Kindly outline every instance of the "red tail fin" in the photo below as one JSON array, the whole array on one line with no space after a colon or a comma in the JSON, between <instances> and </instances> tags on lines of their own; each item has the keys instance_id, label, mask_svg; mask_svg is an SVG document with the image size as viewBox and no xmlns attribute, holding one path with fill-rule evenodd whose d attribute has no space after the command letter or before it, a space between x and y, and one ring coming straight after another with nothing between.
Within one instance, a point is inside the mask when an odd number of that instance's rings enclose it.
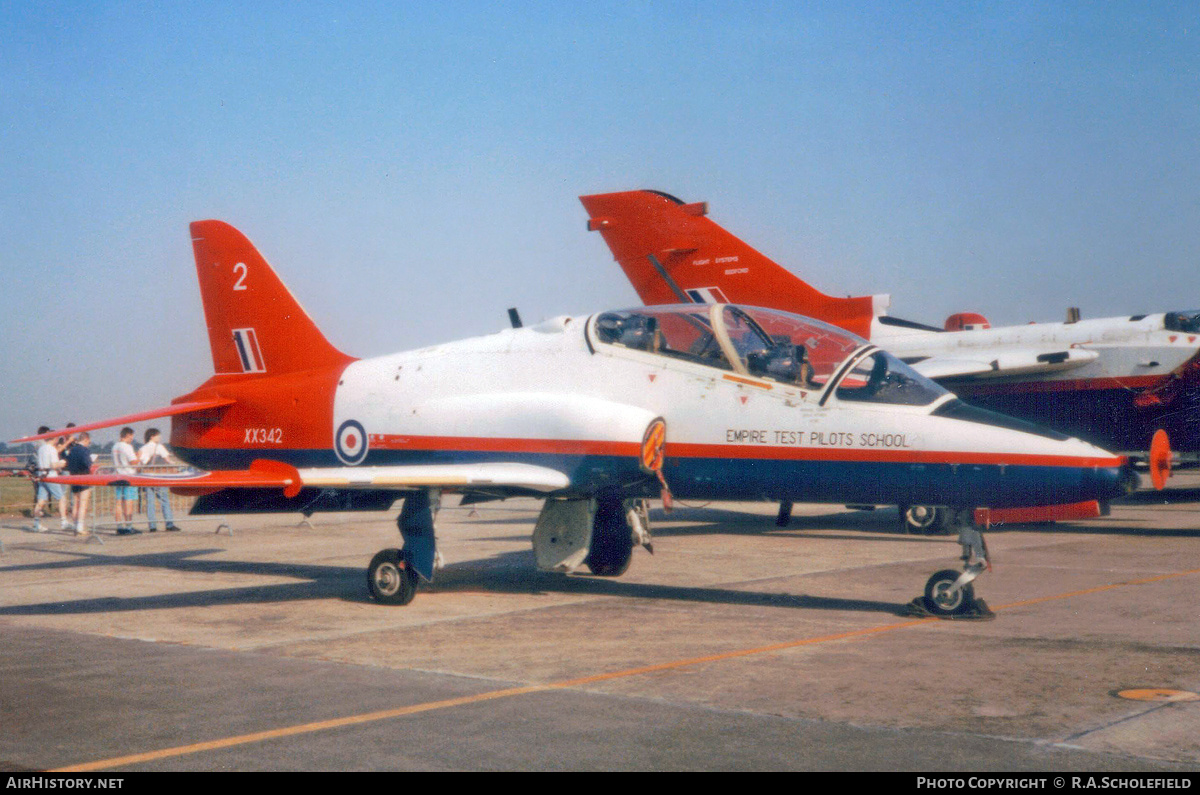
<instances>
[{"instance_id":1,"label":"red tail fin","mask_svg":"<svg viewBox=\"0 0 1200 795\"><path fill-rule=\"evenodd\" d=\"M353 360L331 345L248 239L233 227L220 221L197 221L190 225L199 280L216 374L278 374L346 364Z\"/></svg>"},{"instance_id":2,"label":"red tail fin","mask_svg":"<svg viewBox=\"0 0 1200 795\"><path fill-rule=\"evenodd\" d=\"M664 193L642 190L579 197L590 216L588 229L599 232L645 304L687 302L730 302L781 309L830 322L867 338L872 320L876 313L877 298L870 296L841 298L825 295L706 218L706 203L687 204ZM886 306L886 299L878 302L880 311Z\"/></svg>"}]
</instances>

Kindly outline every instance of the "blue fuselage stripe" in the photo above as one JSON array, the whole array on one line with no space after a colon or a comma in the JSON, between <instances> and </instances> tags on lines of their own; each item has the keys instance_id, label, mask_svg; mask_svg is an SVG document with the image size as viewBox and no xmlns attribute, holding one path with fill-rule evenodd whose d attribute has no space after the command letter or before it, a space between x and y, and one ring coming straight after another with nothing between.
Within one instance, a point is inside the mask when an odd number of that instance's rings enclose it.
<instances>
[{"instance_id":1,"label":"blue fuselage stripe","mask_svg":"<svg viewBox=\"0 0 1200 795\"><path fill-rule=\"evenodd\" d=\"M684 499L749 500L761 499L835 503L920 504L1003 507L1072 503L1091 499L1107 500L1122 494L1120 468L1017 465L745 459L667 457L664 474L674 496ZM371 451L362 464L366 466L511 462L534 464L564 472L571 480L573 492L592 493L609 487L650 496L658 493L658 480L646 475L631 456L424 450ZM206 469L243 469L259 457L283 461L298 467L342 466L332 450L272 450L268 456L265 451L173 448L179 456L195 466Z\"/></svg>"}]
</instances>

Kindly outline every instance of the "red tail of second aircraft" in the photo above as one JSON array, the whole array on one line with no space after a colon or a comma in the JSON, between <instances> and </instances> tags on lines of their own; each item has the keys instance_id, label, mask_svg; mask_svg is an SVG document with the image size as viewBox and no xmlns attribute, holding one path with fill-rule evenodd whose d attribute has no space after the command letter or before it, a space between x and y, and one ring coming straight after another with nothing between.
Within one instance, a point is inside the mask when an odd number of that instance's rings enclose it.
<instances>
[{"instance_id":1,"label":"red tail of second aircraft","mask_svg":"<svg viewBox=\"0 0 1200 795\"><path fill-rule=\"evenodd\" d=\"M687 204L663 192L640 190L579 197L589 215L588 230L599 231L642 300L648 305L687 302L729 302L778 308L830 322L864 337L869 336L872 318L886 307L886 296L836 297L824 294L708 219L706 203Z\"/></svg>"}]
</instances>

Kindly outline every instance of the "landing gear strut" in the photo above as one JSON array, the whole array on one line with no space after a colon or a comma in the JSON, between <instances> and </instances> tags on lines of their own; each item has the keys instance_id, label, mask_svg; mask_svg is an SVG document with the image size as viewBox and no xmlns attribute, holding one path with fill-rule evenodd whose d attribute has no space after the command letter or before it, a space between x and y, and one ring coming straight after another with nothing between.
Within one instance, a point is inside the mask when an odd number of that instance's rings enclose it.
<instances>
[{"instance_id":1,"label":"landing gear strut","mask_svg":"<svg viewBox=\"0 0 1200 795\"><path fill-rule=\"evenodd\" d=\"M948 509L948 519L952 526L958 529L964 567L962 571L948 569L939 571L929 578L925 586L923 598L914 599L913 607L929 615L940 617L953 617L990 618L994 616L983 600L976 600L972 583L984 571L990 567L985 540L981 531L974 523L974 511L970 509Z\"/></svg>"},{"instance_id":2,"label":"landing gear strut","mask_svg":"<svg viewBox=\"0 0 1200 795\"><path fill-rule=\"evenodd\" d=\"M375 555L367 569L367 583L370 594L378 602L391 605L405 605L413 600L421 580L432 581L438 558L433 518L435 507L440 501L440 493L430 490L416 492L406 497L397 522L398 528L404 539L403 549L385 549Z\"/></svg>"}]
</instances>

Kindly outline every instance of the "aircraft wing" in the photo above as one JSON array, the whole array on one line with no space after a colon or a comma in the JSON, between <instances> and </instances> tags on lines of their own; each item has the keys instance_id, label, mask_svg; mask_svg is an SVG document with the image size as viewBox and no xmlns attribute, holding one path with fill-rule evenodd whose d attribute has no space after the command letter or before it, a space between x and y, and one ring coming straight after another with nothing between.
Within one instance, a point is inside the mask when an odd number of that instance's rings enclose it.
<instances>
[{"instance_id":1,"label":"aircraft wing","mask_svg":"<svg viewBox=\"0 0 1200 795\"><path fill-rule=\"evenodd\" d=\"M182 402L171 405L120 417L103 420L69 428L57 429L41 434L15 439L10 443L20 443L53 438L98 429L131 424L157 418L197 412L231 405L237 401L229 398L214 398L205 400Z\"/></svg>"},{"instance_id":2,"label":"aircraft wing","mask_svg":"<svg viewBox=\"0 0 1200 795\"><path fill-rule=\"evenodd\" d=\"M421 488L509 488L548 493L569 487L571 481L566 474L551 468L521 463L491 462L464 464L432 464L352 467L296 468L284 463L257 459L247 470L205 471L191 470L176 474L134 474L103 473L49 477L46 482L89 486L122 485L141 487L168 486L174 488L209 490L232 488L282 488L286 497L293 497L304 487L355 490L407 490Z\"/></svg>"},{"instance_id":3,"label":"aircraft wing","mask_svg":"<svg viewBox=\"0 0 1200 795\"><path fill-rule=\"evenodd\" d=\"M973 379L1055 372L1076 368L1095 360L1100 355L1096 352L1079 348L1025 348L1002 350L991 357L949 356L932 356L910 364L920 374L935 380L960 379Z\"/></svg>"},{"instance_id":4,"label":"aircraft wing","mask_svg":"<svg viewBox=\"0 0 1200 795\"><path fill-rule=\"evenodd\" d=\"M566 488L571 484L566 474L552 468L520 463L493 462L489 463L316 468L298 470L303 486L349 489L374 489L430 487L497 487L518 488L541 492L551 492Z\"/></svg>"}]
</instances>

